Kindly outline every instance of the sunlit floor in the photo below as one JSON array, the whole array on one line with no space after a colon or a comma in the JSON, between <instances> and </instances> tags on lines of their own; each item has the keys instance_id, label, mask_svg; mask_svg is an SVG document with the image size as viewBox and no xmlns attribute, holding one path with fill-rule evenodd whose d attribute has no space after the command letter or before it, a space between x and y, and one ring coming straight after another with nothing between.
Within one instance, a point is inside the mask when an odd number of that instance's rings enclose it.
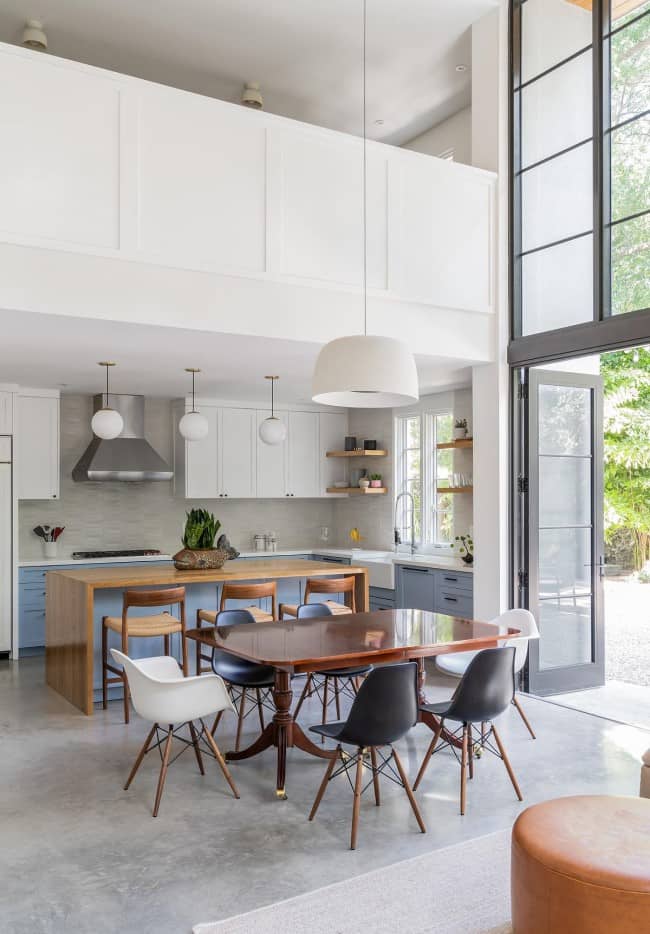
<instances>
[{"instance_id":1,"label":"sunlit floor","mask_svg":"<svg viewBox=\"0 0 650 934\"><path fill-rule=\"evenodd\" d=\"M581 711L593 714L626 724L638 726L650 731L650 686L632 684L620 681L609 681L603 686L586 690L550 696L547 700Z\"/></svg>"},{"instance_id":2,"label":"sunlit floor","mask_svg":"<svg viewBox=\"0 0 650 934\"><path fill-rule=\"evenodd\" d=\"M220 919L448 845L508 827L526 804L561 795L592 792L638 794L640 756L650 744L650 733L531 698L521 698L539 739L533 741L513 708L502 718L501 733L524 794L524 804L518 803L501 762L484 755L470 784L467 813L461 819L458 806L459 767L448 750L435 758L417 795L429 832L419 834L402 790L384 782L382 806L376 809L369 795L363 799L358 850L348 851L351 796L345 778L330 787L313 824L306 820L324 769L324 762L290 750L286 801L276 801L273 752L232 766L242 799L234 801L214 766L201 778L191 753L184 755L171 767L158 819L150 817L159 760L149 755L129 792L121 787L148 727L136 717L125 727L119 701L88 719L44 686L42 659L28 659L19 663L0 662L0 805L2 841L0 852L0 926L3 934L132 934L184 934L197 922ZM432 735L420 724L398 747L412 779ZM448 696L456 683L433 675L427 689L431 698ZM307 725L321 719L314 702L304 706L300 721ZM223 750L232 747L232 720L216 736Z\"/></svg>"}]
</instances>

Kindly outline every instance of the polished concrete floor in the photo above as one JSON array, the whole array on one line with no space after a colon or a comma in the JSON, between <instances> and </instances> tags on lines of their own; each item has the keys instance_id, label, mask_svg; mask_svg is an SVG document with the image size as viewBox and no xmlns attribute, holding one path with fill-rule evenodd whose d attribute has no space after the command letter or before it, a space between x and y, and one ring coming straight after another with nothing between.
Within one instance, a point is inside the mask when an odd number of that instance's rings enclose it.
<instances>
[{"instance_id":1,"label":"polished concrete floor","mask_svg":"<svg viewBox=\"0 0 650 934\"><path fill-rule=\"evenodd\" d=\"M635 795L638 791L640 754L650 745L650 733L533 699L522 700L539 737L533 742L513 709L503 717L501 731L524 795L524 804L517 802L501 762L487 755L478 762L464 819L458 814L458 766L449 751L435 758L417 795L429 833L420 835L401 789L385 781L382 807L376 809L369 795L363 799L358 850L348 851L351 793L343 777L330 787L313 824L306 819L324 769L321 761L290 751L286 801L277 801L274 792L274 761L271 751L232 767L242 798L234 801L214 765L202 779L190 751L171 767L159 817L150 817L159 759L148 755L130 791L121 788L148 726L136 717L125 727L118 702L88 719L44 686L42 659L28 659L19 663L0 662L0 930L5 934L116 934L187 934L194 923L226 917L460 841L508 827L526 804L565 794L599 792ZM431 734L420 725L398 747L413 779ZM455 683L432 676L429 696L448 696ZM232 746L232 720L216 734L223 750ZM319 720L315 707L303 707L305 724Z\"/></svg>"}]
</instances>

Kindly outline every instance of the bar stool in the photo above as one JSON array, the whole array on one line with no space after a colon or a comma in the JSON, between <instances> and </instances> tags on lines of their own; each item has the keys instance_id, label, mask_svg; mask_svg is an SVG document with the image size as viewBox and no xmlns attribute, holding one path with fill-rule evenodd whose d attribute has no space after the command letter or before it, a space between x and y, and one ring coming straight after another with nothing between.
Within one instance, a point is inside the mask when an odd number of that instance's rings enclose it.
<instances>
[{"instance_id":1,"label":"bar stool","mask_svg":"<svg viewBox=\"0 0 650 934\"><path fill-rule=\"evenodd\" d=\"M331 594L344 595L344 604L334 600L318 601L326 605L333 615L356 613L355 576L334 579L308 578L306 582L304 596L304 604L308 604L311 594ZM288 604L280 604L280 619L287 617L298 617L298 605Z\"/></svg>"},{"instance_id":2,"label":"bar stool","mask_svg":"<svg viewBox=\"0 0 650 934\"><path fill-rule=\"evenodd\" d=\"M202 609L197 609L197 629L202 628L202 622L206 622L211 625L216 625L218 614L227 609L227 600L257 600L259 605L251 605L241 608L246 610L253 617L253 621L259 623L272 622L277 619L277 585L275 581L266 581L261 583L253 584L247 582L241 583L224 583L222 587L218 611L214 611ZM197 675L207 670L212 670L211 665L212 655L205 655L200 648L197 657ZM271 610L270 614L261 607L258 602L265 598L271 598ZM201 661L210 662L209 666L203 666Z\"/></svg>"},{"instance_id":3,"label":"bar stool","mask_svg":"<svg viewBox=\"0 0 650 934\"><path fill-rule=\"evenodd\" d=\"M170 635L181 632L182 660L183 675L188 676L188 660L185 618L185 587L176 587L153 590L126 589L123 595L123 608L121 617L106 616L102 618L102 677L103 709L107 708L107 692L109 684L123 683L124 713L125 723L129 723L129 691L127 679L123 669L116 668L108 662L108 630L112 631L121 636L121 652L128 656L128 646L129 638L148 638L158 636L164 636L164 655L170 655ZM162 608L168 606L179 606L179 619L167 611L152 615L129 617L128 610L132 607ZM118 677L109 678L107 673L111 672Z\"/></svg>"}]
</instances>

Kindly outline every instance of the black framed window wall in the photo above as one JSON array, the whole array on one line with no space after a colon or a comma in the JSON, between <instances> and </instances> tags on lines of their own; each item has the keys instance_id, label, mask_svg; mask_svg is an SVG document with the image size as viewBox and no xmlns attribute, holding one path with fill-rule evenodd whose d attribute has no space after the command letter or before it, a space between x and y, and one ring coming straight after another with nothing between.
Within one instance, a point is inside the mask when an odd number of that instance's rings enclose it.
<instances>
[{"instance_id":1,"label":"black framed window wall","mask_svg":"<svg viewBox=\"0 0 650 934\"><path fill-rule=\"evenodd\" d=\"M511 338L509 358L512 365L534 363L646 341L650 336L650 0L515 0L511 1Z\"/></svg>"}]
</instances>

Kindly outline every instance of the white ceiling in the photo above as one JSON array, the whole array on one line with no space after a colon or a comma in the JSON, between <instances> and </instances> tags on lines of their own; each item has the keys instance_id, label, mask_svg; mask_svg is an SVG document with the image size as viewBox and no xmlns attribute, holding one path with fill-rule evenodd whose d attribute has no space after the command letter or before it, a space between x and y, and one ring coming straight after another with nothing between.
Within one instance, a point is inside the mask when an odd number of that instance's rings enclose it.
<instances>
[{"instance_id":1,"label":"white ceiling","mask_svg":"<svg viewBox=\"0 0 650 934\"><path fill-rule=\"evenodd\" d=\"M0 7L0 41L19 42L26 18L42 18L53 54L227 100L238 101L244 81L260 80L268 111L350 133L362 132L361 90L362 0L137 0L2 0ZM368 136L401 145L470 103L470 24L497 6L500 0L367 0L367 91ZM468 65L466 73L455 72L456 64Z\"/></svg>"},{"instance_id":2,"label":"white ceiling","mask_svg":"<svg viewBox=\"0 0 650 934\"><path fill-rule=\"evenodd\" d=\"M181 397L189 391L191 380L184 367L201 367L196 390L202 396L247 401L261 401L269 394L265 374L280 375L277 397L279 402L310 402L312 373L319 346L311 343L205 332L12 311L1 311L3 340L0 344L0 382L40 388L60 388L63 393L96 393L102 390L105 372L96 365L98 360L114 360L118 365L111 373L111 389L118 393L130 393L167 398ZM422 393L451 385L470 385L470 372L465 362L416 357Z\"/></svg>"}]
</instances>

